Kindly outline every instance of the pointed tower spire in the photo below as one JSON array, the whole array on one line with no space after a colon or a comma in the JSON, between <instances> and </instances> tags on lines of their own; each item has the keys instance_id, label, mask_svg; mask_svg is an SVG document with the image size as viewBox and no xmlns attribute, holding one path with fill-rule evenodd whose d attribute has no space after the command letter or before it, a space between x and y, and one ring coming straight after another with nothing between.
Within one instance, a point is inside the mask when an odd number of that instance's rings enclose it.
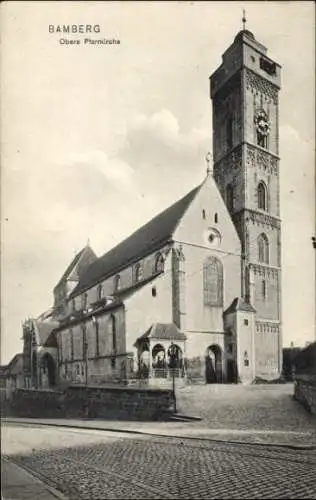
<instances>
[{"instance_id":1,"label":"pointed tower spire","mask_svg":"<svg viewBox=\"0 0 316 500\"><path fill-rule=\"evenodd\" d=\"M247 29L246 28L246 22L247 22L245 9L243 9L243 16L242 18L243 30Z\"/></svg>"},{"instance_id":2,"label":"pointed tower spire","mask_svg":"<svg viewBox=\"0 0 316 500\"><path fill-rule=\"evenodd\" d=\"M211 164L212 158L212 156L210 152L208 152L205 158L207 165L207 175L211 174L213 173L213 169Z\"/></svg>"}]
</instances>

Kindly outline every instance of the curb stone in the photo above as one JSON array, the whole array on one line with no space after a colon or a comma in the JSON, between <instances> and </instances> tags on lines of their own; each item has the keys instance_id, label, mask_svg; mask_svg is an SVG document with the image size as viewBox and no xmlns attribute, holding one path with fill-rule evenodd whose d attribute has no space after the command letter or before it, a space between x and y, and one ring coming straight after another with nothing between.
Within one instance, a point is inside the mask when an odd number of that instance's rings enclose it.
<instances>
[{"instance_id":1,"label":"curb stone","mask_svg":"<svg viewBox=\"0 0 316 500\"><path fill-rule=\"evenodd\" d=\"M40 474L39 474L34 470L23 464L23 465L14 459L10 457L2 455L0 459L9 464L10 463L14 465L25 472L32 477L32 480L37 483L39 483L52 495L59 500L70 500L63 493L52 486L45 481L43 479ZM12 499L7 498L1 495L1 500L17 500L16 498Z\"/></svg>"},{"instance_id":2,"label":"curb stone","mask_svg":"<svg viewBox=\"0 0 316 500\"><path fill-rule=\"evenodd\" d=\"M25 425L58 427L89 430L94 430L108 432L113 432L125 434L131 434L147 436L154 436L164 438L171 437L175 439L185 439L199 441L207 441L219 443L224 443L237 445L258 446L264 447L283 448L295 450L309 451L316 450L316 445L301 445L273 442L267 443L263 443L247 441L241 441L229 439L228 440L201 436L190 436L162 434L154 432L126 429L116 429L108 427L104 427L81 425L75 425L63 423L60 424L56 423L46 422L14 421L7 420L4 422L18 425L21 424Z\"/></svg>"}]
</instances>

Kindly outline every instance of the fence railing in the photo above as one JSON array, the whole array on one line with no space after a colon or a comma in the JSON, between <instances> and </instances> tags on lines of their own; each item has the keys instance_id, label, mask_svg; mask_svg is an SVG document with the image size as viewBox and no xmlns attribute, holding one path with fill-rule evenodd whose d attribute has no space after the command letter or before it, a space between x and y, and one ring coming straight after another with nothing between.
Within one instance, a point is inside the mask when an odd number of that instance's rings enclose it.
<instances>
[{"instance_id":1,"label":"fence railing","mask_svg":"<svg viewBox=\"0 0 316 500\"><path fill-rule=\"evenodd\" d=\"M175 369L167 368L153 368L152 371L152 377L157 378L173 378L171 377L179 378L183 378L185 374L183 369L179 368L173 368Z\"/></svg>"}]
</instances>

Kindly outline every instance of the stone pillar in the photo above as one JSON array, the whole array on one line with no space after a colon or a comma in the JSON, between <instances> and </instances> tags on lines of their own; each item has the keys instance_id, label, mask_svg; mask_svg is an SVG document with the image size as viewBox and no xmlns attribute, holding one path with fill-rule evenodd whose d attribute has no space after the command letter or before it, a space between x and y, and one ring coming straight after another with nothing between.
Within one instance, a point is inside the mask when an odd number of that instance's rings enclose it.
<instances>
[{"instance_id":1,"label":"stone pillar","mask_svg":"<svg viewBox=\"0 0 316 500\"><path fill-rule=\"evenodd\" d=\"M249 303L254 306L255 302L255 286L254 271L251 265L248 265L248 276L249 290L248 295L249 299Z\"/></svg>"},{"instance_id":2,"label":"stone pillar","mask_svg":"<svg viewBox=\"0 0 316 500\"><path fill-rule=\"evenodd\" d=\"M172 251L172 298L173 318L173 322L181 331L185 331L186 306L185 285L185 258L183 253L182 246L178 248L174 248Z\"/></svg>"}]
</instances>

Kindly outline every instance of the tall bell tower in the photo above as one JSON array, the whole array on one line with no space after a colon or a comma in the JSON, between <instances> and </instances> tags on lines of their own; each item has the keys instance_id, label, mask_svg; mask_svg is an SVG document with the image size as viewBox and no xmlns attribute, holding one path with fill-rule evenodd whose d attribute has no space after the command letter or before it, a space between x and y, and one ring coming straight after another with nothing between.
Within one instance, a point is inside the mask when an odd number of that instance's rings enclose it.
<instances>
[{"instance_id":1,"label":"tall bell tower","mask_svg":"<svg viewBox=\"0 0 316 500\"><path fill-rule=\"evenodd\" d=\"M210 91L213 104L213 139L214 177L239 235L242 245L242 294L244 299L252 304L256 310L255 355L256 375L268 378L275 378L280 374L282 367L281 306L281 233L279 173L279 113L280 65L268 57L266 47L257 41L252 33L245 28L245 16L243 16L243 27L222 57L222 63L210 78Z\"/></svg>"}]
</instances>

